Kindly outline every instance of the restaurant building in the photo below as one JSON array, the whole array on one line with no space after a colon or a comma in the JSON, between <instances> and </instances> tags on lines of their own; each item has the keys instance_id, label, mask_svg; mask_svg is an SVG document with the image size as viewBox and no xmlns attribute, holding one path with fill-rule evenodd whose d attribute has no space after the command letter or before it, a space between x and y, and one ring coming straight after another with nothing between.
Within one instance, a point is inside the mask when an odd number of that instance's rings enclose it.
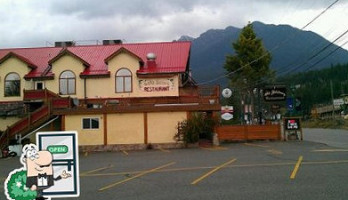
<instances>
[{"instance_id":1,"label":"restaurant building","mask_svg":"<svg viewBox=\"0 0 348 200\"><path fill-rule=\"evenodd\" d=\"M0 145L7 145L14 139L29 139L33 142L36 131L53 131L76 130L79 134L79 145L83 148L89 150L142 149L149 146L164 145L168 147L174 147L179 145L174 139L178 123L189 118L192 112L206 112L211 114L220 110L218 86L200 87L196 85L190 76L189 65L191 42L169 42L124 44L118 40L103 41L103 45L78 46L71 42L57 42L55 47L4 49L0 49L0 129L2 133L0 137Z\"/></svg>"}]
</instances>

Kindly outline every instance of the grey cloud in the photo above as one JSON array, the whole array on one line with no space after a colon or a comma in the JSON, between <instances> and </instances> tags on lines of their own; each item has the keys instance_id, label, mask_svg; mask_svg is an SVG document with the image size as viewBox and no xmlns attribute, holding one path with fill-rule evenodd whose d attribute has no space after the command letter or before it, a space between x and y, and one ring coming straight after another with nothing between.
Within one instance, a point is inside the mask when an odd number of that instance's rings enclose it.
<instances>
[{"instance_id":1,"label":"grey cloud","mask_svg":"<svg viewBox=\"0 0 348 200\"><path fill-rule=\"evenodd\" d=\"M100 18L111 16L125 16L129 17L136 16L159 17L167 13L184 12L192 11L196 6L203 6L212 8L216 7L220 4L224 4L228 3L233 4L238 4L256 6L259 4L269 4L282 6L286 6L290 8L303 9L310 9L308 8L316 9L327 6L330 2L326 0L305 0L307 1L299 0L251 0L247 1L243 0L218 0L220 1L212 0L172 0L168 1L162 0L101 0L103 1L95 0L56 0L52 1L49 9L51 13L63 15L75 15L81 18L89 19L94 18Z\"/></svg>"},{"instance_id":2,"label":"grey cloud","mask_svg":"<svg viewBox=\"0 0 348 200\"><path fill-rule=\"evenodd\" d=\"M130 17L135 16L139 16L158 17L166 13L170 12L187 11L192 10L195 1L187 1L183 0L173 1L166 1L150 0L146 1L142 0L116 0L118 1L110 0L97 1L93 0L77 0L73 1L57 0L58 1L53 1L50 7L50 12L54 14L69 15L76 15L81 18L85 18L87 19L99 17L118 16L125 16Z\"/></svg>"}]
</instances>

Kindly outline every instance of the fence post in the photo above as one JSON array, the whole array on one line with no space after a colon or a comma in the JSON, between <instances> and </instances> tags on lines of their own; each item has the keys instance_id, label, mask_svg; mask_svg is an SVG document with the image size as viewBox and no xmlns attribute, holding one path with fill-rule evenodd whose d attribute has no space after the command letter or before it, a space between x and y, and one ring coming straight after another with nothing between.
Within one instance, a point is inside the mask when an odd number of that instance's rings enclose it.
<instances>
[{"instance_id":1,"label":"fence post","mask_svg":"<svg viewBox=\"0 0 348 200\"><path fill-rule=\"evenodd\" d=\"M243 125L244 127L244 132L246 141L247 140L249 140L248 126L247 125Z\"/></svg>"},{"instance_id":2,"label":"fence post","mask_svg":"<svg viewBox=\"0 0 348 200\"><path fill-rule=\"evenodd\" d=\"M48 99L47 90L45 87L44 91L45 97L45 103L48 103Z\"/></svg>"},{"instance_id":3,"label":"fence post","mask_svg":"<svg viewBox=\"0 0 348 200\"><path fill-rule=\"evenodd\" d=\"M28 126L27 124L28 131L30 129L31 121L31 117L30 106L28 103Z\"/></svg>"}]
</instances>

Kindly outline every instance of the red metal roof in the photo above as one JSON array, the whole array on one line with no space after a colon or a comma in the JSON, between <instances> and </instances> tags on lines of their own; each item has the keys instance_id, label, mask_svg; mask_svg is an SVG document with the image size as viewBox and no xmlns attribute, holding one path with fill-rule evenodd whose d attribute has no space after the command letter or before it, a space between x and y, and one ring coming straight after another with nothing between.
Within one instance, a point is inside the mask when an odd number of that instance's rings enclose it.
<instances>
[{"instance_id":1,"label":"red metal roof","mask_svg":"<svg viewBox=\"0 0 348 200\"><path fill-rule=\"evenodd\" d=\"M45 74L42 73L47 69L48 65L48 61L57 55L61 50L61 48L51 47L47 47L43 48L32 48L10 49L0 49L0 60L10 58L6 56L11 53L17 55L18 59L19 59L25 62L29 65L31 65L36 66L24 77L29 78L45 77Z\"/></svg>"},{"instance_id":2,"label":"red metal roof","mask_svg":"<svg viewBox=\"0 0 348 200\"><path fill-rule=\"evenodd\" d=\"M139 61L144 63L144 66L139 69L136 73L145 74L170 73L185 73L188 62L191 42L162 42L160 43L144 43L126 44L104 45L82 46L75 46L64 49L60 47L24 48L18 49L0 49L0 62L8 59L9 55L14 55L32 67L32 70L24 78L40 78L54 76L49 65L58 59L63 55L67 53L76 57L82 61L86 67L84 71L80 74L85 76L104 75L110 75L107 64L109 59L114 57L121 51L129 53L139 59ZM152 53L156 54L156 67L147 67L147 53Z\"/></svg>"}]
</instances>

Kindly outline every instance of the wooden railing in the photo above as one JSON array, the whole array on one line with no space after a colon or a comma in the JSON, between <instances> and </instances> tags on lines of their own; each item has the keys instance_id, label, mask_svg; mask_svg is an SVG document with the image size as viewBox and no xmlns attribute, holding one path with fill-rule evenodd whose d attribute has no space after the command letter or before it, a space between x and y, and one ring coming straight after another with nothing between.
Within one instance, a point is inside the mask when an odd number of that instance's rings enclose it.
<instances>
[{"instance_id":1,"label":"wooden railing","mask_svg":"<svg viewBox=\"0 0 348 200\"><path fill-rule=\"evenodd\" d=\"M231 125L229 126L220 126L216 128L216 132L218 135L219 140L237 141L256 140L281 140L281 129L280 125Z\"/></svg>"},{"instance_id":2,"label":"wooden railing","mask_svg":"<svg viewBox=\"0 0 348 200\"><path fill-rule=\"evenodd\" d=\"M47 89L42 89L44 90L24 90L24 95L23 99L24 101L37 100L43 100L47 102L48 100L52 98L56 98L60 96Z\"/></svg>"},{"instance_id":3,"label":"wooden railing","mask_svg":"<svg viewBox=\"0 0 348 200\"><path fill-rule=\"evenodd\" d=\"M72 104L71 106L71 101L72 101L70 97L61 97L57 98L53 98L51 99L51 103L52 109L64 109L71 108Z\"/></svg>"},{"instance_id":4,"label":"wooden railing","mask_svg":"<svg viewBox=\"0 0 348 200\"><path fill-rule=\"evenodd\" d=\"M50 109L48 105L45 105L40 108L34 112L23 118L14 124L8 127L4 134L2 136L0 140L0 144L3 144L8 142L7 140L14 137L17 134L21 134L24 132L29 131L33 128L40 124L44 121L50 118Z\"/></svg>"},{"instance_id":5,"label":"wooden railing","mask_svg":"<svg viewBox=\"0 0 348 200\"><path fill-rule=\"evenodd\" d=\"M9 139L11 139L17 134L25 134L35 128L39 126L50 118L53 110L58 109L64 109L71 108L71 97L60 97L56 94L46 89L42 90L25 90L23 99L26 101L38 100L42 100L44 103L42 107L24 117L23 118L7 128L5 132L2 135L0 139L0 145L8 143Z\"/></svg>"},{"instance_id":6,"label":"wooden railing","mask_svg":"<svg viewBox=\"0 0 348 200\"><path fill-rule=\"evenodd\" d=\"M193 103L206 104L204 105L211 104L218 104L220 96L219 87L217 86L208 86L200 87L194 86L196 87L179 88L179 96L165 97L148 97L116 98L99 98L80 100L83 104L97 104L104 105L110 102L116 102L120 106L132 106L156 104L178 104Z\"/></svg>"},{"instance_id":7,"label":"wooden railing","mask_svg":"<svg viewBox=\"0 0 348 200\"><path fill-rule=\"evenodd\" d=\"M179 96L181 97L185 96L208 97L219 97L220 95L220 87L218 86L191 86L193 87L188 87L180 88L179 91Z\"/></svg>"}]
</instances>

